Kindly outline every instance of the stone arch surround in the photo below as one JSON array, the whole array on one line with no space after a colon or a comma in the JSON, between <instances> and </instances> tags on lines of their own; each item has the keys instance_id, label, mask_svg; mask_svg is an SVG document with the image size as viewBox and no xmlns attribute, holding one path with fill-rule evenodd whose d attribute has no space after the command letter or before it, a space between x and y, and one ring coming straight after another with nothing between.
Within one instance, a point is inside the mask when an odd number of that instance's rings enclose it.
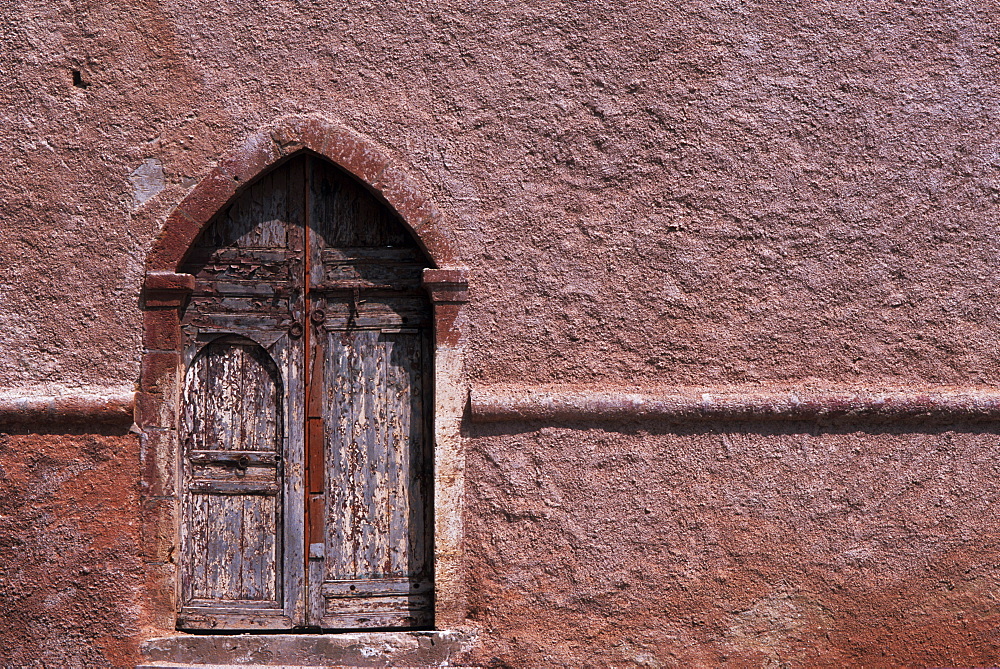
<instances>
[{"instance_id":1,"label":"stone arch surround","mask_svg":"<svg viewBox=\"0 0 1000 669\"><path fill-rule=\"evenodd\" d=\"M177 415L182 374L180 312L194 285L194 276L177 272L188 249L214 215L232 200L240 188L295 153L306 150L328 159L358 179L378 198L398 214L435 267L424 270L423 283L434 309L434 477L436 602L434 623L437 630L460 627L465 620L465 593L461 557L464 462L460 430L468 394L464 365L466 325L463 306L467 301L467 271L459 265L456 244L437 209L384 154L370 142L320 116L285 116L256 132L223 159L172 210L146 259L146 275L141 295L144 320L143 353L134 419L140 431L143 552L146 588L146 638L180 634L174 631L177 596L176 560L179 528Z\"/></svg>"}]
</instances>

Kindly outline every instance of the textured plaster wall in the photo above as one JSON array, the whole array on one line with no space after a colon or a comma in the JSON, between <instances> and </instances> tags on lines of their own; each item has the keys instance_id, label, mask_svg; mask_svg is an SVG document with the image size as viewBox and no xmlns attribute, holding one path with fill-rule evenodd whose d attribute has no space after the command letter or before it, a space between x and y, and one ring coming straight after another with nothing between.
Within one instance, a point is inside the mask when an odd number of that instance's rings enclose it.
<instances>
[{"instance_id":1,"label":"textured plaster wall","mask_svg":"<svg viewBox=\"0 0 1000 669\"><path fill-rule=\"evenodd\" d=\"M86 434L57 436L0 434L0 667L58 667L86 669L107 666L127 667L136 653L141 618L138 501L138 446L135 437Z\"/></svg>"},{"instance_id":2,"label":"textured plaster wall","mask_svg":"<svg viewBox=\"0 0 1000 669\"><path fill-rule=\"evenodd\" d=\"M484 628L482 664L497 666L991 666L998 656L997 557L1000 545L995 508L1000 502L1000 467L994 453L998 430L959 425L917 431L803 424L703 425L696 429L646 423L642 425L480 428L470 458L470 505L475 509L466 540L473 569L471 617Z\"/></svg>"},{"instance_id":3,"label":"textured plaster wall","mask_svg":"<svg viewBox=\"0 0 1000 669\"><path fill-rule=\"evenodd\" d=\"M11 0L0 4L0 296L0 393L132 388L137 378L141 331L137 302L144 258L168 213L219 158L256 129L288 113L321 113L379 146L438 205L470 271L470 371L475 382L800 383L859 386L994 385L998 382L998 238L994 230L1000 187L998 27L992 5L973 2L499 2L408 2ZM476 595L470 624L484 629L478 661L497 666L663 664L686 662L894 663L978 663L995 662L996 524L992 429L911 425L889 434L859 426L782 430L721 425L706 430L524 425L469 429L467 560ZM84 647L122 664L139 626L131 540L116 538L139 503L129 496L138 456L123 436L103 443L108 462L76 474L81 484L102 484L100 466L115 470L114 527L90 519L87 532L114 547L112 588L75 589L53 627L35 599L4 610L0 647L23 647L27 663L83 634L125 641ZM50 434L5 441L0 483L25 502L4 513L3 542L33 526L47 500L36 491L57 483L85 442ZM0 570L20 562L34 581L60 560L42 556L70 539L38 530L37 548L0 557ZM52 451L53 464L34 466L30 458Z\"/></svg>"},{"instance_id":4,"label":"textured plaster wall","mask_svg":"<svg viewBox=\"0 0 1000 669\"><path fill-rule=\"evenodd\" d=\"M134 307L141 261L166 211L217 158L251 130L286 112L320 112L378 142L434 198L458 232L477 290L473 368L480 379L656 378L676 382L817 378L846 382L995 382L997 279L992 218L998 199L996 23L987 6L971 2L832 3L533 3L94 2L8 2L0 10L3 136L8 156L0 168L5 223L2 232L4 310L0 338L12 361L1 372L4 384L128 383L135 377L139 324ZM134 215L131 173L153 157L162 162L167 188ZM72 86L74 67L88 88Z\"/></svg>"}]
</instances>

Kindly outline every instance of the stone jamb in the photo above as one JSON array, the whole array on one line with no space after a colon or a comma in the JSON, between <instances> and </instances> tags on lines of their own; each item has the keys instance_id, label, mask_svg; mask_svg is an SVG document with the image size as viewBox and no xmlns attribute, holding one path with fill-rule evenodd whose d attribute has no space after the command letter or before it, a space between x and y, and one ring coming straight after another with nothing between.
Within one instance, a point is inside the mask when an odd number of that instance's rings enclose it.
<instances>
[{"instance_id":1,"label":"stone jamb","mask_svg":"<svg viewBox=\"0 0 1000 669\"><path fill-rule=\"evenodd\" d=\"M194 276L164 271L147 272L143 288L144 351L141 362L139 390L135 398L135 423L140 428L141 516L142 557L145 564L145 581L148 631L153 633L173 629L176 607L176 559L178 552L179 520L177 488L179 462L177 454L177 407L179 403L181 363L180 311L194 287Z\"/></svg>"},{"instance_id":2,"label":"stone jamb","mask_svg":"<svg viewBox=\"0 0 1000 669\"><path fill-rule=\"evenodd\" d=\"M209 220L237 194L237 190L277 163L304 149L333 161L360 180L376 196L399 215L436 268L425 270L424 281L435 311L435 415L435 541L436 629L446 629L464 624L466 600L461 560L464 465L460 428L467 394L464 369L465 323L461 306L468 300L466 271L456 266L458 254L450 232L444 228L438 211L371 143L317 116L294 116L281 119L251 136L238 150L218 163L168 216L147 260L147 272L143 288L144 342L139 388L135 400L135 421L140 430L143 557L146 567L147 610L145 638L174 633L178 598L176 564L179 547L179 466L177 425L182 369L180 320L182 308L194 287L194 276L176 273L188 250Z\"/></svg>"},{"instance_id":3,"label":"stone jamb","mask_svg":"<svg viewBox=\"0 0 1000 669\"><path fill-rule=\"evenodd\" d=\"M429 295L434 309L434 466L435 625L439 629L457 628L463 624L466 616L466 596L462 566L464 463L461 428L468 393L465 372L466 327L464 306L468 301L467 271L458 269L445 270L424 269L423 284Z\"/></svg>"}]
</instances>

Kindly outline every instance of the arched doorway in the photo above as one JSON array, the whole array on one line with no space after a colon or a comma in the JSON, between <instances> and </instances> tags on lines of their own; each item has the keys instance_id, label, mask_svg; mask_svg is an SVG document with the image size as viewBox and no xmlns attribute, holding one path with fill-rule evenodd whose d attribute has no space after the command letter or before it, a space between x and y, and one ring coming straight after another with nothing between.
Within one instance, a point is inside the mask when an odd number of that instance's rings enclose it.
<instances>
[{"instance_id":1,"label":"arched doorway","mask_svg":"<svg viewBox=\"0 0 1000 669\"><path fill-rule=\"evenodd\" d=\"M180 411L180 597L178 628L191 630L417 628L433 626L432 309L420 279L430 263L398 217L348 174L320 156L302 150L257 178L216 214L193 243L178 270L194 277L194 289L180 312L185 385Z\"/></svg>"}]
</instances>

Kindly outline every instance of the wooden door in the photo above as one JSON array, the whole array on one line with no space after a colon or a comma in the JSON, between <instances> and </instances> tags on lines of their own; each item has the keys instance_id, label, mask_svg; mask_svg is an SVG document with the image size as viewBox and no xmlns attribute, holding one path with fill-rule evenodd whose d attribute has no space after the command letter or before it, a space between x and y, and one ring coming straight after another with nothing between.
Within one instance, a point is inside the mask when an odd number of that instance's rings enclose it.
<instances>
[{"instance_id":1,"label":"wooden door","mask_svg":"<svg viewBox=\"0 0 1000 669\"><path fill-rule=\"evenodd\" d=\"M196 287L182 319L186 368L179 433L182 481L179 629L289 629L307 624L304 605L305 579L303 539L304 502L302 498L304 361L302 276L304 271L305 171L301 162L293 162L260 178L211 222L190 251L182 270L196 276Z\"/></svg>"},{"instance_id":2,"label":"wooden door","mask_svg":"<svg viewBox=\"0 0 1000 669\"><path fill-rule=\"evenodd\" d=\"M420 627L433 625L430 403L430 306L420 287L424 258L396 218L355 183L344 180L334 167L319 160L312 162L309 209L309 285L313 346L309 386L310 548L310 617L323 628Z\"/></svg>"},{"instance_id":3,"label":"wooden door","mask_svg":"<svg viewBox=\"0 0 1000 669\"><path fill-rule=\"evenodd\" d=\"M183 447L182 604L178 627L192 629L424 627L432 624L430 381L430 307L419 286L424 257L399 220L354 180L326 161L303 153L250 186L208 226L182 269L196 275L196 288L183 319L187 356L180 439Z\"/></svg>"}]
</instances>

